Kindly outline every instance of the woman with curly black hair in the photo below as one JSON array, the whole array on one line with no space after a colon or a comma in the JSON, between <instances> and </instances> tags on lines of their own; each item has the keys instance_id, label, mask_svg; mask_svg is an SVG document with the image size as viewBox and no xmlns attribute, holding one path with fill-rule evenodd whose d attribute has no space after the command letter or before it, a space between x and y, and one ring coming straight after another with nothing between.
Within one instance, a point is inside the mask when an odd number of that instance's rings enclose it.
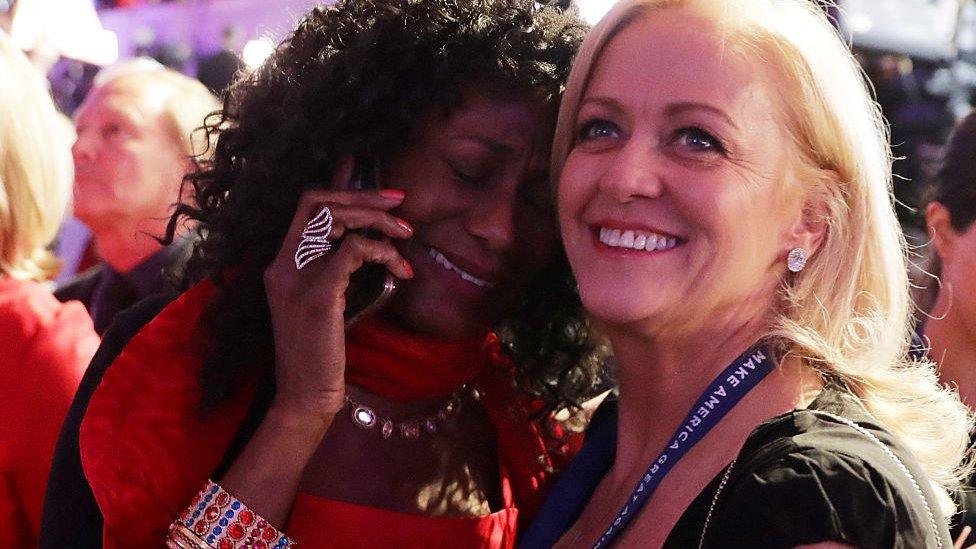
<instances>
[{"instance_id":1,"label":"woman with curly black hair","mask_svg":"<svg viewBox=\"0 0 976 549\"><path fill-rule=\"evenodd\" d=\"M556 234L547 170L549 147L562 86L586 26L558 7L528 0L349 0L314 10L261 68L232 86L221 113L206 125L217 138L214 156L187 178L195 199L178 207L168 237L187 219L201 236L185 276L190 289L169 305L147 304L131 312L99 355L112 364L91 400L80 431L81 461L104 520L104 540L107 546L147 546L167 540L171 547L286 547L298 540L307 546L513 546L517 526L530 518L573 442L552 418L556 409L574 410L598 385L599 347L591 342ZM357 278L370 264L384 267L375 285L398 287L384 307L361 314L359 302L374 283Z\"/></svg>"}]
</instances>

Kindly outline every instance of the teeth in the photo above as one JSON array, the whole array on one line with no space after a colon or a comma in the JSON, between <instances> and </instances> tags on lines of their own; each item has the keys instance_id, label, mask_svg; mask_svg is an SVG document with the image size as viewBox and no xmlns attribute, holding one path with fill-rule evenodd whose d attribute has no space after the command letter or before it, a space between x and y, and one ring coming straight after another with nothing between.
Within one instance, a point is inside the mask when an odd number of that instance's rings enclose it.
<instances>
[{"instance_id":1,"label":"teeth","mask_svg":"<svg viewBox=\"0 0 976 549\"><path fill-rule=\"evenodd\" d=\"M650 234L647 238L644 249L648 251L652 251L656 250L657 245L659 238L657 234Z\"/></svg>"},{"instance_id":2,"label":"teeth","mask_svg":"<svg viewBox=\"0 0 976 549\"><path fill-rule=\"evenodd\" d=\"M479 278L461 269L448 260L443 254L432 248L428 248L428 253L436 262L447 270L451 271L459 275L464 280L480 287L489 288L493 287L495 285Z\"/></svg>"},{"instance_id":3,"label":"teeth","mask_svg":"<svg viewBox=\"0 0 976 549\"><path fill-rule=\"evenodd\" d=\"M599 232L599 238L602 243L612 247L626 248L630 249L652 251L662 251L671 249L677 246L677 239L654 233L631 230L623 231L616 229L601 228Z\"/></svg>"},{"instance_id":4,"label":"teeth","mask_svg":"<svg viewBox=\"0 0 976 549\"><path fill-rule=\"evenodd\" d=\"M620 247L630 248L634 248L634 231L625 231L622 236L619 242Z\"/></svg>"}]
</instances>

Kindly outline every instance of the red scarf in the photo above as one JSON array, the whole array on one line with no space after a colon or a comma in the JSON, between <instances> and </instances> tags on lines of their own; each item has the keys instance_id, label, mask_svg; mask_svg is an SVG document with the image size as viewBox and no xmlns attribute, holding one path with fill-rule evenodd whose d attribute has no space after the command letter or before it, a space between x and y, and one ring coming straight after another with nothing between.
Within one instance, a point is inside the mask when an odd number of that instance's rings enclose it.
<instances>
[{"instance_id":1,"label":"red scarf","mask_svg":"<svg viewBox=\"0 0 976 549\"><path fill-rule=\"evenodd\" d=\"M481 374L490 363L485 337L449 341L412 334L373 317L358 322L346 333L346 380L382 397L400 401L448 397L464 384L469 383Z\"/></svg>"}]
</instances>

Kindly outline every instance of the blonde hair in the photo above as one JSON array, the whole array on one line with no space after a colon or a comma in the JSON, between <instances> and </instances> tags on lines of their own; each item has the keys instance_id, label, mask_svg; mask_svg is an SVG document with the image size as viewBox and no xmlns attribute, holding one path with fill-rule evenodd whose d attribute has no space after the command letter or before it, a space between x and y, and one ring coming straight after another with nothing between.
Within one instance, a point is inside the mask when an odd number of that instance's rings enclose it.
<instances>
[{"instance_id":1,"label":"blonde hair","mask_svg":"<svg viewBox=\"0 0 976 549\"><path fill-rule=\"evenodd\" d=\"M169 93L163 108L163 120L175 142L179 143L183 154L190 158L212 153L210 139L202 126L206 117L220 108L220 102L201 82L153 61L141 58L122 62L102 70L96 77L92 92L98 89L118 84L132 83L141 89L165 89Z\"/></svg>"},{"instance_id":2,"label":"blonde hair","mask_svg":"<svg viewBox=\"0 0 976 549\"><path fill-rule=\"evenodd\" d=\"M947 493L963 479L967 469L961 465L968 446L972 418L955 393L939 385L934 364L906 359L912 328L905 242L893 206L887 127L859 66L819 4L806 0L623 0L588 35L575 61L560 110L552 156L552 175L557 182L573 142L576 116L594 66L606 45L628 24L654 10L679 5L693 5L720 23L726 42L772 65L784 79L782 109L795 146L798 179L825 209L826 234L818 251L811 256L805 269L783 284L781 304L772 333L788 355L799 357L811 367L840 378L883 425L902 440L918 460L936 488L946 517L954 507Z\"/></svg>"},{"instance_id":3,"label":"blonde hair","mask_svg":"<svg viewBox=\"0 0 976 549\"><path fill-rule=\"evenodd\" d=\"M60 268L60 263L47 248L56 236L70 201L73 178L70 148L74 136L71 124L57 112L43 80L8 36L0 30L0 105L0 276L42 281L52 278Z\"/></svg>"}]
</instances>

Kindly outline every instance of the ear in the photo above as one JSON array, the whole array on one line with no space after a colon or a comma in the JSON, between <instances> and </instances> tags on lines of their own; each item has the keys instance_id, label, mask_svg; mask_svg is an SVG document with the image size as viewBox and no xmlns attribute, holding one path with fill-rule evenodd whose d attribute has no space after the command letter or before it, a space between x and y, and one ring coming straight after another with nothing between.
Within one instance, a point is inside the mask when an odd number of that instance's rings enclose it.
<instances>
[{"instance_id":1,"label":"ear","mask_svg":"<svg viewBox=\"0 0 976 549\"><path fill-rule=\"evenodd\" d=\"M787 241L786 252L798 247L806 250L808 256L812 256L822 245L828 231L831 209L830 203L832 190L839 188L839 175L831 170L819 170L819 176L825 180L809 187L801 198L802 204L799 214L791 226L786 236Z\"/></svg>"},{"instance_id":2,"label":"ear","mask_svg":"<svg viewBox=\"0 0 976 549\"><path fill-rule=\"evenodd\" d=\"M928 233L932 244L936 252L944 263L950 260L952 255L955 242L958 235L951 224L951 215L947 208L941 203L933 201L928 204L925 209L926 224Z\"/></svg>"}]
</instances>

